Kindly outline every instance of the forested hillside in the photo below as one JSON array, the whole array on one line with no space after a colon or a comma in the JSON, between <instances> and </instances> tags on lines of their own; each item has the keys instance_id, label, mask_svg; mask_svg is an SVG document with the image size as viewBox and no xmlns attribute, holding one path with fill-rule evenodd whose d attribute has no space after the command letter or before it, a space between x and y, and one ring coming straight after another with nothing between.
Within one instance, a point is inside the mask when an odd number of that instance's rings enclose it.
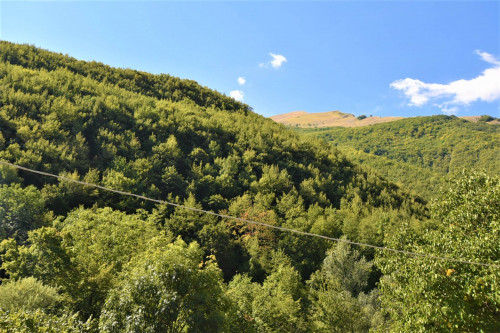
<instances>
[{"instance_id":1,"label":"forested hillside","mask_svg":"<svg viewBox=\"0 0 500 333\"><path fill-rule=\"evenodd\" d=\"M462 330L499 329L499 272L494 266L473 266L406 256L277 230L137 199L0 165L0 330L27 332L37 331L60 332L315 332L417 329L457 327ZM190 81L80 61L30 46L0 42L0 160L122 191L315 234L436 255L458 257L499 264L498 179L479 174L465 175L441 206L428 207L423 199L357 166L324 140L304 137L252 112L250 107ZM419 293L419 279L429 279L432 298ZM449 241L458 235L460 246L447 248L437 235L447 235ZM406 307L420 298L428 302L408 313ZM458 301L442 298L450 291L457 291ZM474 196L475 206L468 206L470 192L486 194ZM425 304L436 307L437 315L430 317ZM455 282L446 289L440 288L449 276ZM468 216L481 216L480 222Z\"/></svg>"},{"instance_id":2,"label":"forested hillside","mask_svg":"<svg viewBox=\"0 0 500 333\"><path fill-rule=\"evenodd\" d=\"M413 191L426 199L435 198L439 193L440 187L445 186L444 179L449 174L456 174L465 169L481 170L490 175L500 175L500 126L482 121L474 123L452 116L411 117L389 123L357 128L299 129L312 136L324 138L340 149L351 160L366 168L370 168L387 179Z\"/></svg>"}]
</instances>

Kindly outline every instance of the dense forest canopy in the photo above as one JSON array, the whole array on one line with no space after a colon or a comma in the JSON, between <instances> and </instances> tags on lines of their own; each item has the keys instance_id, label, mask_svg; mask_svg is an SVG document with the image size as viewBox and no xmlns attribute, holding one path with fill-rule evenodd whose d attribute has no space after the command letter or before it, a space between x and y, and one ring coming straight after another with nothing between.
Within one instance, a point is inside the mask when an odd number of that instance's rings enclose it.
<instances>
[{"instance_id":1,"label":"dense forest canopy","mask_svg":"<svg viewBox=\"0 0 500 333\"><path fill-rule=\"evenodd\" d=\"M323 138L341 150L349 159L375 171L387 179L413 191L424 198L429 199L437 197L441 187L445 185L442 180L449 174L456 174L465 169L481 170L492 176L500 174L500 125L487 122L493 117L483 116L476 123L452 116L437 116L408 118L388 123L355 128L346 128L296 129L311 136Z\"/></svg>"},{"instance_id":2,"label":"dense forest canopy","mask_svg":"<svg viewBox=\"0 0 500 333\"><path fill-rule=\"evenodd\" d=\"M447 262L411 258L415 269L405 267L411 262L402 256L301 235L297 235L164 205L149 202L1 166L0 171L0 328L8 331L121 332L265 332L398 331L403 327L413 330L456 328L466 330L499 328L499 276L494 267L449 266ZM373 244L499 264L498 180L479 173L463 175L442 205L427 206L426 201L350 161L341 152L322 140L303 136L252 112L250 107L190 81L82 61L29 46L0 41L0 160L15 164L140 195L297 230ZM424 307L409 312L404 309L420 297L419 278L439 284L449 268L455 270L450 276L464 287L456 290L465 301L457 300L431 318ZM451 240L457 231L465 242L453 252L441 245L438 235L445 234ZM434 306L444 304L441 296L450 291L427 285L436 297L425 301ZM453 228L468 211L481 216L480 222L470 218L457 230ZM480 211L466 204L471 192L487 194L475 197ZM487 303L479 316L476 310Z\"/></svg>"}]
</instances>

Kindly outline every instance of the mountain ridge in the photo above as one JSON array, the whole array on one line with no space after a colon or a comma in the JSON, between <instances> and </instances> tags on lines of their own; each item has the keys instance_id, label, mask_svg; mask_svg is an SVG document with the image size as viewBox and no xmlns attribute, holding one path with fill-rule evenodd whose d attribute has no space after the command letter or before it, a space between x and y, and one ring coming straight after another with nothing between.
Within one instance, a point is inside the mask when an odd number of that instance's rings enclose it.
<instances>
[{"instance_id":1,"label":"mountain ridge","mask_svg":"<svg viewBox=\"0 0 500 333\"><path fill-rule=\"evenodd\" d=\"M416 118L414 117L407 117L393 116L389 117L371 116L362 115L357 117L353 114L341 112L341 111L331 111L310 113L306 111L294 111L269 117L270 119L288 126L304 128L346 127L359 127L368 126L376 124L385 123L408 118ZM472 122L480 121L482 116L461 116L460 118ZM500 124L499 119L493 119L485 122L489 124Z\"/></svg>"}]
</instances>

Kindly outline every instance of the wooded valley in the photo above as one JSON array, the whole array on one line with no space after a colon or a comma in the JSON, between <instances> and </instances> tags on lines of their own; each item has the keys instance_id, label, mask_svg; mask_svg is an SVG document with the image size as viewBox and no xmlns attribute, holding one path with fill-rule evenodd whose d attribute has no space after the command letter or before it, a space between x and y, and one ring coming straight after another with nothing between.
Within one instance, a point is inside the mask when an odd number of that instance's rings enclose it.
<instances>
[{"instance_id":1,"label":"wooded valley","mask_svg":"<svg viewBox=\"0 0 500 333\"><path fill-rule=\"evenodd\" d=\"M0 332L415 332L433 331L500 332L500 232L499 125L469 123L452 117L438 116L350 129L292 130L254 113L249 106L189 80L112 67L96 62L86 62L31 46L0 42L0 160L24 167L172 203L336 239L340 241L301 235L163 204L159 204L0 165ZM393 249L387 250L351 244L347 241ZM430 137L439 139L440 146L430 145Z\"/></svg>"}]
</instances>

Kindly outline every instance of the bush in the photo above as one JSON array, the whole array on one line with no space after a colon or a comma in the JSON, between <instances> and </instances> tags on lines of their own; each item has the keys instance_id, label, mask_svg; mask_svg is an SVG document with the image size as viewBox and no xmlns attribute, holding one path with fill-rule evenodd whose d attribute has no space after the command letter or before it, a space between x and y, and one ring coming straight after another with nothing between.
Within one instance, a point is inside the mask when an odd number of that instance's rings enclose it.
<instances>
[{"instance_id":1,"label":"bush","mask_svg":"<svg viewBox=\"0 0 500 333\"><path fill-rule=\"evenodd\" d=\"M487 115L483 115L477 120L480 122L489 122L495 120L495 118L491 116Z\"/></svg>"},{"instance_id":2,"label":"bush","mask_svg":"<svg viewBox=\"0 0 500 333\"><path fill-rule=\"evenodd\" d=\"M10 311L19 310L30 310L43 309L50 312L61 305L62 298L58 293L56 289L50 286L43 285L40 281L32 277L22 279L6 283L0 285L0 310Z\"/></svg>"}]
</instances>

